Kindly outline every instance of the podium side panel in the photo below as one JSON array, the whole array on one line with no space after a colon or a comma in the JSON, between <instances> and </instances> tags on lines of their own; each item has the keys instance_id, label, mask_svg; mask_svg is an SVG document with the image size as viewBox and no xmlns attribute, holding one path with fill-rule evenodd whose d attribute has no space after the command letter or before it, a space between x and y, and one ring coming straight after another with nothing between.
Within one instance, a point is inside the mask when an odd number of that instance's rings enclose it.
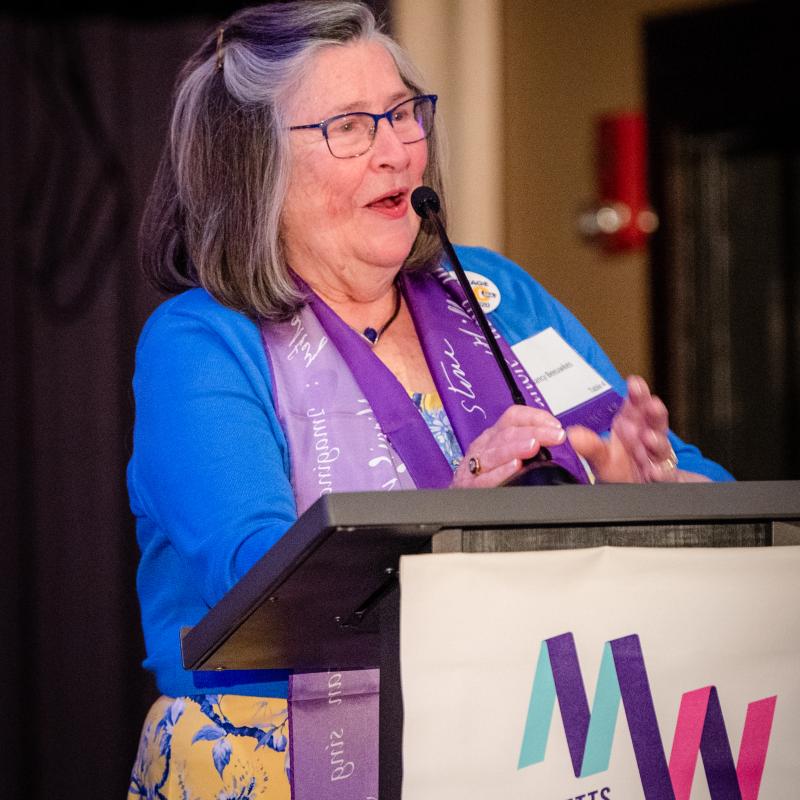
<instances>
[{"instance_id":1,"label":"podium side panel","mask_svg":"<svg viewBox=\"0 0 800 800\"><path fill-rule=\"evenodd\" d=\"M379 798L388 800L400 798L402 778L402 746L403 704L400 671L400 589L398 583L392 591L382 599L380 610L381 646L380 675L379 752Z\"/></svg>"}]
</instances>

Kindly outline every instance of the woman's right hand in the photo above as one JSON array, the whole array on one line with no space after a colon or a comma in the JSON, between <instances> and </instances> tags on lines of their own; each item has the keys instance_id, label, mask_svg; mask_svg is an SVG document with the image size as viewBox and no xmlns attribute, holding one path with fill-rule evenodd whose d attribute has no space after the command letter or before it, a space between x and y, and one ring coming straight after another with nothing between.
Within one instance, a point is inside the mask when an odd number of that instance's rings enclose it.
<instances>
[{"instance_id":1,"label":"woman's right hand","mask_svg":"<svg viewBox=\"0 0 800 800\"><path fill-rule=\"evenodd\" d=\"M451 488L492 488L503 484L522 468L523 461L532 457L544 446L562 445L566 438L566 434L558 419L546 411L522 405L513 405L504 412L495 424L484 431L472 442L455 472Z\"/></svg>"}]
</instances>

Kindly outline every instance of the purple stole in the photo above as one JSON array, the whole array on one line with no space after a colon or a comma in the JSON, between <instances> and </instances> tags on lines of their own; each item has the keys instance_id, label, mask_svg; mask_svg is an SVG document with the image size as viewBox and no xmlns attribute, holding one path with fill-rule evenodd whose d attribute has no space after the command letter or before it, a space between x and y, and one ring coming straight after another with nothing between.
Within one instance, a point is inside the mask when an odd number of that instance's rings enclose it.
<instances>
[{"instance_id":1,"label":"purple stole","mask_svg":"<svg viewBox=\"0 0 800 800\"><path fill-rule=\"evenodd\" d=\"M372 352L370 346L302 282L310 302L287 322L261 324L261 333L272 371L277 414L289 443L292 481L299 515L321 496L334 492L448 487L452 480L452 471L419 412L398 380ZM446 412L463 452L482 431L494 424L511 403L510 395L455 276L441 267L430 273L401 273L400 286L409 307L429 367ZM562 415L571 424L580 423L600 432L608 428L619 404L608 392ZM503 338L495 331L496 339L528 404L550 411L538 388ZM579 483L588 483L586 472L569 443L550 448L554 461L568 471Z\"/></svg>"},{"instance_id":2,"label":"purple stole","mask_svg":"<svg viewBox=\"0 0 800 800\"><path fill-rule=\"evenodd\" d=\"M448 487L452 480L453 472L415 405L391 371L375 356L369 345L298 278L310 301L287 322L261 324L262 339L271 368L276 411L289 444L292 483L299 515L324 494L336 492ZM353 687L330 702L327 694L330 675L293 675L290 681L290 711L292 723L292 780L294 800L377 796L377 675L375 671L336 674L338 682ZM440 267L430 272L401 273L399 281L435 384L462 451L512 404L511 396L455 275ZM622 398L608 392L562 415L572 424L581 423L599 432L608 428ZM491 329L528 405L551 410L531 378L497 330ZM588 483L587 473L569 442L549 448L554 461L581 483ZM332 731L341 732L355 758L341 756L327 761L324 738Z\"/></svg>"}]
</instances>

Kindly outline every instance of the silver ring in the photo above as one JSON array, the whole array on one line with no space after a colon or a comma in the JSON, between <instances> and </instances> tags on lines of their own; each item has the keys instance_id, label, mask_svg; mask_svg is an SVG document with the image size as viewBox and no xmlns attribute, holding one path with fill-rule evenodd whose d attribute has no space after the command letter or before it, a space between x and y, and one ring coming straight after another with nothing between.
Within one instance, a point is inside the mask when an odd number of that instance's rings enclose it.
<instances>
[{"instance_id":1,"label":"silver ring","mask_svg":"<svg viewBox=\"0 0 800 800\"><path fill-rule=\"evenodd\" d=\"M469 457L468 464L468 471L474 476L478 476L481 472L481 466L479 458L477 456Z\"/></svg>"}]
</instances>

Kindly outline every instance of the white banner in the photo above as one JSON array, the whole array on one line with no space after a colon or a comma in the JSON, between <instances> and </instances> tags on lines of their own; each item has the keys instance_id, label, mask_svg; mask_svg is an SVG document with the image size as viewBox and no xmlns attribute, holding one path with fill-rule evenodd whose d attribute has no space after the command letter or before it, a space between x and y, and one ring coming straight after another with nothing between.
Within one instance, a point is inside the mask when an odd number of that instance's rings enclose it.
<instances>
[{"instance_id":1,"label":"white banner","mask_svg":"<svg viewBox=\"0 0 800 800\"><path fill-rule=\"evenodd\" d=\"M425 555L402 559L401 662L404 705L404 797L408 800L486 799L559 800L780 800L800 794L800 547L733 549L678 549L618 548L522 553Z\"/></svg>"}]
</instances>

